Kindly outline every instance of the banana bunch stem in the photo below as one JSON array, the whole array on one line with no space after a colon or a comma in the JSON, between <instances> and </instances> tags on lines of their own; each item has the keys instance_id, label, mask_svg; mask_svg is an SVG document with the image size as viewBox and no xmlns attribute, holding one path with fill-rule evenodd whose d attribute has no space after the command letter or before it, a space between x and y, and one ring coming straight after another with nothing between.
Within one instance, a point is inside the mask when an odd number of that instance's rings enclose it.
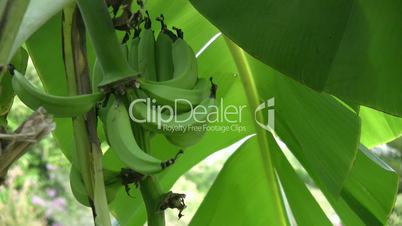
<instances>
[{"instance_id":1,"label":"banana bunch stem","mask_svg":"<svg viewBox=\"0 0 402 226\"><path fill-rule=\"evenodd\" d=\"M123 80L138 74L138 72L134 71L129 65L121 49L111 20L105 2L102 0L77 0L81 12L95 51L97 57L105 74L104 79L98 86L103 86Z\"/></svg>"},{"instance_id":2,"label":"banana bunch stem","mask_svg":"<svg viewBox=\"0 0 402 226\"><path fill-rule=\"evenodd\" d=\"M148 226L164 226L165 224L165 216L164 211L160 209L160 204L162 200L163 194L161 190L160 186L155 176L148 176L141 182L140 189L145 205L146 206Z\"/></svg>"},{"instance_id":3,"label":"banana bunch stem","mask_svg":"<svg viewBox=\"0 0 402 226\"><path fill-rule=\"evenodd\" d=\"M165 226L165 216L164 211L160 209L160 205L162 201L164 194L158 181L156 177L152 176L147 176L141 181L140 186L140 190L146 207L147 215L148 226ZM148 134L147 136L148 131L144 131L141 127L139 133L143 133L140 136L140 140L139 144L143 151L149 154L151 153L150 146L150 138Z\"/></svg>"}]
</instances>

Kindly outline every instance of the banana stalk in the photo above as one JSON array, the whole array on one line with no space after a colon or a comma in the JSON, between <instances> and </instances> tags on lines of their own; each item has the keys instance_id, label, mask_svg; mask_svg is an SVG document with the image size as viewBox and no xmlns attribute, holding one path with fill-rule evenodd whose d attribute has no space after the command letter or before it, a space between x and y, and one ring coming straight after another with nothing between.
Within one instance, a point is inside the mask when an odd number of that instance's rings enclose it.
<instances>
[{"instance_id":1,"label":"banana stalk","mask_svg":"<svg viewBox=\"0 0 402 226\"><path fill-rule=\"evenodd\" d=\"M160 203L162 202L164 195L161 189L160 185L157 180L155 176L149 176L141 182L140 189L145 205L147 213L147 218L148 226L165 226L165 215L163 210L160 210Z\"/></svg>"},{"instance_id":2,"label":"banana stalk","mask_svg":"<svg viewBox=\"0 0 402 226\"><path fill-rule=\"evenodd\" d=\"M138 75L138 72L132 69L129 65L121 49L114 29L113 24L108 12L106 4L103 0L77 0L81 12L97 57L101 65L105 75L102 81L99 85L100 88L110 84L114 84L132 77Z\"/></svg>"},{"instance_id":3,"label":"banana stalk","mask_svg":"<svg viewBox=\"0 0 402 226\"><path fill-rule=\"evenodd\" d=\"M73 155L72 163L78 170L82 174L84 182L87 192L90 196L89 199L93 200L92 193L93 195L93 189L91 181L91 177L89 173L88 162L89 164L89 152L90 146L88 141L88 137L84 118L85 117L81 116L91 109L87 109L87 111L72 119L76 149ZM66 74L68 93L70 96L78 94L78 87L76 83L76 79L75 70L76 67L73 55L75 50L73 44L73 29L74 24L73 20L75 12L75 4L72 4L64 9L63 14L62 36L63 40L63 55Z\"/></svg>"},{"instance_id":4,"label":"banana stalk","mask_svg":"<svg viewBox=\"0 0 402 226\"><path fill-rule=\"evenodd\" d=\"M140 191L142 195L145 205L147 213L147 218L148 226L165 226L165 216L164 211L160 209L160 205L163 199L164 195L162 191L161 187L156 177L152 176L148 176L141 182L140 187ZM148 133L140 127L140 134L142 131L141 137L141 141L139 144L143 151L149 154L151 153L150 146L150 137L144 133Z\"/></svg>"},{"instance_id":5,"label":"banana stalk","mask_svg":"<svg viewBox=\"0 0 402 226\"><path fill-rule=\"evenodd\" d=\"M111 226L102 170L102 154L96 132L96 116L94 108L87 113L73 118L73 125L76 148L73 159L73 166L78 169L82 177L88 197L88 203L91 207L96 225ZM86 52L85 28L80 14L77 7L73 4L62 12L64 17L63 24L63 57L65 65L69 95L83 94L91 92L88 71Z\"/></svg>"}]
</instances>

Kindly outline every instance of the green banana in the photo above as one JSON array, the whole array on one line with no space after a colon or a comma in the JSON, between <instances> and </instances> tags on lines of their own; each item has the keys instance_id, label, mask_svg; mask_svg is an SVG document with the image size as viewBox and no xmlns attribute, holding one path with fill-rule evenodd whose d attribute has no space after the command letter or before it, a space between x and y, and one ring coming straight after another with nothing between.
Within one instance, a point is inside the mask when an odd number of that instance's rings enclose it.
<instances>
[{"instance_id":1,"label":"green banana","mask_svg":"<svg viewBox=\"0 0 402 226\"><path fill-rule=\"evenodd\" d=\"M189 110L202 102L205 98L209 96L210 92L210 88L209 83L206 79L199 79L193 89L186 89L173 87L164 85L160 85L159 83L151 83L146 81L140 80L140 88L150 97L155 99L158 105L168 105L174 108L179 112L185 112Z\"/></svg>"},{"instance_id":2,"label":"green banana","mask_svg":"<svg viewBox=\"0 0 402 226\"><path fill-rule=\"evenodd\" d=\"M134 136L139 144L140 144L140 142L144 137L142 136L147 136L150 138L151 138L156 134L154 133L146 130L140 125L132 120L131 121L131 125L133 132ZM148 98L147 94L141 90L139 89L132 89L132 88L126 90L125 103L127 108L129 108L130 103L139 98Z\"/></svg>"},{"instance_id":3,"label":"green banana","mask_svg":"<svg viewBox=\"0 0 402 226\"><path fill-rule=\"evenodd\" d=\"M148 29L146 28L141 32L138 50L138 57L139 61L138 63L140 72L142 77L146 79L151 81L155 81L157 80L155 63L155 42L153 30L149 28Z\"/></svg>"},{"instance_id":4,"label":"green banana","mask_svg":"<svg viewBox=\"0 0 402 226\"><path fill-rule=\"evenodd\" d=\"M7 72L2 73L0 70L0 118L3 118L6 122L6 117L13 103L15 94L14 90L12 88L12 76L9 71L4 70ZM28 59L28 54L24 48L20 47L17 51L13 57L11 61L11 65L20 71L25 72L26 70ZM0 129L1 127L1 123L0 123Z\"/></svg>"},{"instance_id":5,"label":"green banana","mask_svg":"<svg viewBox=\"0 0 402 226\"><path fill-rule=\"evenodd\" d=\"M103 116L105 129L107 132L107 138L112 149L124 164L136 171L142 174L147 175L159 172L168 166L173 164L174 160L170 160L163 162L145 153L137 144L131 129L130 120L126 107L122 102L113 95L108 99L111 105L107 109L106 115Z\"/></svg>"},{"instance_id":6,"label":"green banana","mask_svg":"<svg viewBox=\"0 0 402 226\"><path fill-rule=\"evenodd\" d=\"M192 89L196 83L198 79L198 74L197 61L194 53L190 46L182 39L178 38L172 45L172 55L174 68L173 77L172 79L158 82L158 84L163 85L186 89Z\"/></svg>"},{"instance_id":7,"label":"green banana","mask_svg":"<svg viewBox=\"0 0 402 226\"><path fill-rule=\"evenodd\" d=\"M169 134L165 134L165 136L169 142L177 146L184 148L186 148L195 144L199 142L202 138L205 132L205 128L202 128L198 130L187 131L186 133ZM210 96L211 99L216 99L217 85L213 83L212 78L211 76L210 81L212 85L210 91L211 91ZM208 118L211 120L215 120L216 114L212 114L213 119L212 117Z\"/></svg>"},{"instance_id":8,"label":"green banana","mask_svg":"<svg viewBox=\"0 0 402 226\"><path fill-rule=\"evenodd\" d=\"M160 81L164 81L172 79L174 70L172 51L173 40L166 34L162 31L158 35L156 43L156 60L157 80Z\"/></svg>"},{"instance_id":9,"label":"green banana","mask_svg":"<svg viewBox=\"0 0 402 226\"><path fill-rule=\"evenodd\" d=\"M89 207L90 205L89 199L90 199L87 192L83 181L82 180L80 172L72 165L70 169L70 186L73 194L77 201L83 205Z\"/></svg>"},{"instance_id":10,"label":"green banana","mask_svg":"<svg viewBox=\"0 0 402 226\"><path fill-rule=\"evenodd\" d=\"M75 96L58 96L47 94L38 90L32 85L29 82L24 76L17 71L14 71L14 75L12 81L13 88L18 97L22 100L21 101L31 108L36 109L42 105L48 112L56 117L72 117L83 114L89 111L96 103L104 98L104 95L100 93L90 94Z\"/></svg>"},{"instance_id":11,"label":"green banana","mask_svg":"<svg viewBox=\"0 0 402 226\"><path fill-rule=\"evenodd\" d=\"M186 148L194 145L199 142L202 138L205 132L204 128L199 131L191 131L184 133L180 134L176 134L172 135L165 134L165 136L170 143L172 143L172 144L182 148Z\"/></svg>"},{"instance_id":12,"label":"green banana","mask_svg":"<svg viewBox=\"0 0 402 226\"><path fill-rule=\"evenodd\" d=\"M121 44L121 48L124 56L126 60L127 58L128 60L129 52L127 44Z\"/></svg>"},{"instance_id":13,"label":"green banana","mask_svg":"<svg viewBox=\"0 0 402 226\"><path fill-rule=\"evenodd\" d=\"M1 81L0 82L0 117L3 116L7 115L11 108L13 103L15 93L14 92L11 85L12 78L10 74L9 73L5 73L2 77Z\"/></svg>"},{"instance_id":14,"label":"green banana","mask_svg":"<svg viewBox=\"0 0 402 226\"><path fill-rule=\"evenodd\" d=\"M88 194L81 176L81 173L72 165L70 169L70 185L72 192L74 196L78 202L85 206L90 207L89 198ZM106 171L105 169L104 174L105 178L106 190L107 199L108 203L112 202L115 198L119 188L123 186L123 185L120 179L115 179L118 175L118 173Z\"/></svg>"},{"instance_id":15,"label":"green banana","mask_svg":"<svg viewBox=\"0 0 402 226\"><path fill-rule=\"evenodd\" d=\"M164 134L173 135L185 133L189 128L200 126L207 123L207 121L209 118L209 114L216 114L212 112L216 111L215 102L215 98L211 97L207 97L197 107L190 111L176 115L167 113L162 111L158 111L149 104L145 103L144 104L145 100L140 100L137 102L133 102L130 105L130 114L135 117L142 126L148 130ZM200 114L198 107L206 109L206 111L204 114ZM197 116L195 116L195 112L197 112Z\"/></svg>"},{"instance_id":16,"label":"green banana","mask_svg":"<svg viewBox=\"0 0 402 226\"><path fill-rule=\"evenodd\" d=\"M132 40L128 56L128 62L129 64L134 70L139 71L139 64L138 55L140 38L136 37Z\"/></svg>"}]
</instances>

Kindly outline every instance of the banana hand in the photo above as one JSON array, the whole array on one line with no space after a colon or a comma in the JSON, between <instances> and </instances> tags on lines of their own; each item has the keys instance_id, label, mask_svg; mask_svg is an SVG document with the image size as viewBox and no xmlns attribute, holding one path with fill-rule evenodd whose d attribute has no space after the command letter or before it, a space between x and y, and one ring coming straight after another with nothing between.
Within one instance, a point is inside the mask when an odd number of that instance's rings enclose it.
<instances>
[{"instance_id":1,"label":"banana hand","mask_svg":"<svg viewBox=\"0 0 402 226\"><path fill-rule=\"evenodd\" d=\"M145 153L137 144L132 131L130 121L127 110L123 102L120 101L113 96L111 96L109 100L112 104L108 109L106 115L102 118L105 118L104 124L108 140L111 147L122 162L135 171L145 175L153 174L159 172L175 162L171 160L164 162Z\"/></svg>"}]
</instances>

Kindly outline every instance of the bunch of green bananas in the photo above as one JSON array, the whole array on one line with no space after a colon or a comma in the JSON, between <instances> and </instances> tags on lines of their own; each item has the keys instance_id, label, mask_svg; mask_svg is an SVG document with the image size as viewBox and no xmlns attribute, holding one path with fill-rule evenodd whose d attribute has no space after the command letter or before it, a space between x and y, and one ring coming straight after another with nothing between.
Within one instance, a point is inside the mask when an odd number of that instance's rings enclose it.
<instances>
[{"instance_id":1,"label":"bunch of green bananas","mask_svg":"<svg viewBox=\"0 0 402 226\"><path fill-rule=\"evenodd\" d=\"M171 143L181 148L185 148L195 144L201 139L204 131L203 125L207 124L208 116L214 116L213 112L215 108L216 85L203 78L198 78L197 62L193 49L183 40L183 34L180 29L174 28L177 32L177 35L170 31L164 23L162 14L158 19L161 22L162 28L155 41L154 34L146 17L145 28L140 35L134 37L128 52L128 60L133 69L140 71L141 77L137 79L136 89L127 90L127 98L132 103L129 110L133 117L142 122L140 124L145 130L155 133L163 134ZM139 98L146 99L152 103L151 104L139 101L133 102Z\"/></svg>"},{"instance_id":2,"label":"bunch of green bananas","mask_svg":"<svg viewBox=\"0 0 402 226\"><path fill-rule=\"evenodd\" d=\"M193 50L184 40L182 30L176 29L177 35L168 29L161 18L162 29L155 42L154 32L151 28L151 21L149 16L145 18L144 29L137 29L128 49L127 44L121 46L126 58L133 70L139 72L139 76L126 78L121 80L104 76L102 65L96 59L92 74L92 85L94 92L90 94L75 96L55 96L40 91L35 87L18 71L13 72L12 86L21 101L34 110L41 106L56 117L74 117L84 114L96 106L98 115L104 129L98 135L103 135L111 148L108 152L112 152L126 167L142 175L151 175L161 171L175 162L177 156L166 161L158 159L143 151L143 145L139 144L141 139L156 133L163 134L171 143L183 148L193 145L202 137L204 129L199 127L206 124L215 109L216 85L204 79L198 78L197 63ZM83 204L88 205L86 191L78 171L72 168L71 173L71 186L75 195ZM106 190L108 191L121 183L114 182L106 185ZM175 108L174 111L160 111L162 106ZM140 101L147 98L153 100L150 105ZM134 122L130 116L131 116L144 122ZM183 128L180 130L168 130L164 128ZM186 103L175 101L178 99L185 99ZM113 199L113 193L108 198ZM149 120L151 115L154 120ZM193 130L194 126L199 128ZM201 113L198 109L203 109Z\"/></svg>"},{"instance_id":3,"label":"bunch of green bananas","mask_svg":"<svg viewBox=\"0 0 402 226\"><path fill-rule=\"evenodd\" d=\"M198 78L197 63L193 49L184 41L181 31L177 28L177 35L167 29L161 18L162 29L155 42L154 32L151 28L149 16L145 20L144 30L136 33L129 46L125 44L121 46L130 65L135 71L139 71L140 75L133 81L128 82L123 89L117 88L117 94L108 95L108 101L98 110L104 129L107 140L114 152L125 165L143 174L153 174L170 165L174 162L175 158L163 162L143 152L138 144L140 137L146 134L161 133L172 143L182 148L193 145L201 139L204 130L202 126L206 124L212 112L215 108L216 85L204 79ZM93 71L93 88L97 88L103 79L102 67L96 60ZM169 106L175 110L170 112L156 110L162 106ZM194 117L196 109L206 109L201 113L197 111L197 117ZM139 122L130 121L130 116L135 117ZM178 130L166 130L166 128L182 128ZM185 99L186 103L176 101L179 99ZM152 105L144 102L151 100Z\"/></svg>"}]
</instances>

